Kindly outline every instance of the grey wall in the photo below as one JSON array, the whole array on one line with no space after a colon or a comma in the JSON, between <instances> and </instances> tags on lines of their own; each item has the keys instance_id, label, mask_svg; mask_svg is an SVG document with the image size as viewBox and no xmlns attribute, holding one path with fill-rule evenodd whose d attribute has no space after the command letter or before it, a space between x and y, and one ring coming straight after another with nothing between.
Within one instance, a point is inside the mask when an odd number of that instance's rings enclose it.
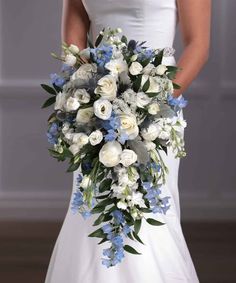
<instances>
[{"instance_id":1,"label":"grey wall","mask_svg":"<svg viewBox=\"0 0 236 283\"><path fill-rule=\"evenodd\" d=\"M42 81L46 82L49 73L59 70L59 65L50 58L50 52L55 50L59 52L61 4L55 0L48 1L44 0L38 1L27 0L21 1L1 0L0 5L0 132L0 219L62 219L67 209L72 187L72 175L65 173L65 166L57 162L48 156L47 149L48 145L45 136L47 111L39 108L45 97L39 86ZM235 203L236 199L235 151L236 128L234 124L235 118L236 96L235 68L236 62L236 30L231 28L236 25L236 19L234 13L236 6L236 0L213 0L213 25L211 55L209 61L199 77L185 95L189 102L189 106L185 110L184 115L188 122L188 127L185 133L188 156L181 161L179 186L181 198L182 214L183 219L236 219L236 213ZM176 46L179 54L181 49L180 40L177 36Z\"/></svg>"}]
</instances>

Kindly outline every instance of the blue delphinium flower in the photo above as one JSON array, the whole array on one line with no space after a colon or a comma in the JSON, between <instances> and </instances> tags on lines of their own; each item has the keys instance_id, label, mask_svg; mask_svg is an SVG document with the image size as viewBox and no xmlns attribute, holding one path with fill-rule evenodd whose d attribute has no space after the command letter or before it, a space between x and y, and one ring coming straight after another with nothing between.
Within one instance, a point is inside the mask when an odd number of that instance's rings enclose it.
<instances>
[{"instance_id":1,"label":"blue delphinium flower","mask_svg":"<svg viewBox=\"0 0 236 283\"><path fill-rule=\"evenodd\" d=\"M115 224L119 225L120 224L124 222L125 221L123 213L119 210L115 209L117 210L115 210L112 212L111 213L111 214L114 218Z\"/></svg>"},{"instance_id":2,"label":"blue delphinium flower","mask_svg":"<svg viewBox=\"0 0 236 283\"><path fill-rule=\"evenodd\" d=\"M85 211L81 212L81 214L85 220L86 219L87 219L93 214L89 211Z\"/></svg>"},{"instance_id":3,"label":"blue delphinium flower","mask_svg":"<svg viewBox=\"0 0 236 283\"><path fill-rule=\"evenodd\" d=\"M62 64L61 71L62 72L68 74L68 76L70 76L75 72L75 68L72 66L70 66L66 64Z\"/></svg>"},{"instance_id":4,"label":"blue delphinium flower","mask_svg":"<svg viewBox=\"0 0 236 283\"><path fill-rule=\"evenodd\" d=\"M126 223L123 227L122 232L123 232L126 237L128 233L129 234L131 231L131 227L127 224Z\"/></svg>"},{"instance_id":5,"label":"blue delphinium flower","mask_svg":"<svg viewBox=\"0 0 236 283\"><path fill-rule=\"evenodd\" d=\"M47 134L48 142L51 144L57 144L58 142L58 127L57 123L53 123L50 125L50 129L49 127Z\"/></svg>"},{"instance_id":6,"label":"blue delphinium flower","mask_svg":"<svg viewBox=\"0 0 236 283\"><path fill-rule=\"evenodd\" d=\"M75 213L79 211L80 207L84 204L83 199L83 193L82 195L81 191L77 190L73 195L73 201L72 199L71 209L73 213Z\"/></svg>"},{"instance_id":7,"label":"blue delphinium flower","mask_svg":"<svg viewBox=\"0 0 236 283\"><path fill-rule=\"evenodd\" d=\"M188 102L183 96L177 98L172 96L173 95L169 95L167 99L169 105L175 108L181 109L187 106Z\"/></svg>"},{"instance_id":8,"label":"blue delphinium flower","mask_svg":"<svg viewBox=\"0 0 236 283\"><path fill-rule=\"evenodd\" d=\"M90 51L93 57L93 59L98 65L99 66L104 66L106 63L110 61L112 56L113 50L112 46L109 46L103 45L97 48L90 49Z\"/></svg>"},{"instance_id":9,"label":"blue delphinium flower","mask_svg":"<svg viewBox=\"0 0 236 283\"><path fill-rule=\"evenodd\" d=\"M63 86L66 82L65 78L62 77L55 73L54 73L50 75L52 85L53 84L54 84L59 87L63 87Z\"/></svg>"},{"instance_id":10,"label":"blue delphinium flower","mask_svg":"<svg viewBox=\"0 0 236 283\"><path fill-rule=\"evenodd\" d=\"M119 137L118 136L118 140L121 144L125 144L125 143L128 139L129 137L127 133L123 132L122 131Z\"/></svg>"},{"instance_id":11,"label":"blue delphinium flower","mask_svg":"<svg viewBox=\"0 0 236 283\"><path fill-rule=\"evenodd\" d=\"M106 142L109 141L114 141L116 139L117 135L117 134L113 129L109 129L107 134L106 134L104 138Z\"/></svg>"},{"instance_id":12,"label":"blue delphinium flower","mask_svg":"<svg viewBox=\"0 0 236 283\"><path fill-rule=\"evenodd\" d=\"M108 224L103 225L102 228L102 229L105 234L110 234L110 233L113 229L112 225L108 223Z\"/></svg>"},{"instance_id":13,"label":"blue delphinium flower","mask_svg":"<svg viewBox=\"0 0 236 283\"><path fill-rule=\"evenodd\" d=\"M120 118L113 112L112 111L110 118L107 120L105 120L101 121L102 125L103 128L107 130L113 129L114 130L118 129L120 126Z\"/></svg>"}]
</instances>

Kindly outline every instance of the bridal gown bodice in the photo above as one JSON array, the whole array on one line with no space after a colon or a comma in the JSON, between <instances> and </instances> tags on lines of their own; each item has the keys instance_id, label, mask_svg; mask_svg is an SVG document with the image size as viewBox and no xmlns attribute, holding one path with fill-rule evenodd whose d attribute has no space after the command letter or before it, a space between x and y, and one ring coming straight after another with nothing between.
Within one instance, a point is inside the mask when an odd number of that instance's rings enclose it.
<instances>
[{"instance_id":1,"label":"bridal gown bodice","mask_svg":"<svg viewBox=\"0 0 236 283\"><path fill-rule=\"evenodd\" d=\"M100 241L95 238L88 238L88 234L95 230L92 225L97 216L84 220L80 214L73 214L70 207L76 187L77 171L73 173L73 187L69 207L51 257L45 283L162 283L195 283L199 282L182 230L180 222L180 214L178 184L179 159L175 159L173 152L169 151L167 156L163 151L162 156L169 170L169 174L165 185L162 189L164 194L170 196L170 208L165 216L155 214L147 216L162 221L166 224L158 227L149 225L144 220L139 234L145 245L135 242L126 242L143 254L141 255L133 255L126 253L125 257L122 262L114 267L108 269L100 263L104 246L96 244ZM146 46L154 48L172 47L174 39L177 21L177 8L175 0L82 0L90 20L90 35L93 42L99 32L105 27L115 28L120 27L125 35L130 39L134 39L138 41L146 41ZM175 64L174 56L164 57L163 64Z\"/></svg>"}]
</instances>

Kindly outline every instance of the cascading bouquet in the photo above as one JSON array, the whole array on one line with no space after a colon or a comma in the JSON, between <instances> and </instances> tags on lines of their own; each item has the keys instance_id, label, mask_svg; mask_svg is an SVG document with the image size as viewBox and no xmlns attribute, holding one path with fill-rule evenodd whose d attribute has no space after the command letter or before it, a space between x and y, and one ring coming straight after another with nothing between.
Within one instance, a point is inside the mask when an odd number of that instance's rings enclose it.
<instances>
[{"instance_id":1,"label":"cascading bouquet","mask_svg":"<svg viewBox=\"0 0 236 283\"><path fill-rule=\"evenodd\" d=\"M54 110L48 120L48 142L54 146L49 149L50 154L59 161L69 160L69 173L77 170L76 191L73 196L71 209L82 214L85 219L93 214L99 214L93 225L101 226L88 236L101 238L98 244L109 242L110 246L103 250L102 264L108 267L115 265L122 260L125 251L135 254L141 254L131 246L124 243L125 237L143 243L138 234L144 218L149 224L158 226L164 224L153 218L145 218L147 213L166 213L169 207L169 196L163 196L162 187L165 183L168 170L162 159L160 152L167 151L168 146L174 153L176 158L185 156L184 142L182 132L186 124L180 113L182 108L186 106L187 102L184 98L178 99L173 96L174 89L180 87L172 82L178 70L177 66L166 66L162 64L163 56L168 56L174 51L170 48L161 49L151 49L144 46L145 42L140 43L120 35L121 30L106 28L98 36L94 46L90 41L88 48L81 50L76 46L63 43L63 56L58 56L53 53L53 57L63 61L63 66L60 74L51 74L52 86L42 84L43 89L52 96L43 104L43 108L54 104Z\"/></svg>"}]
</instances>

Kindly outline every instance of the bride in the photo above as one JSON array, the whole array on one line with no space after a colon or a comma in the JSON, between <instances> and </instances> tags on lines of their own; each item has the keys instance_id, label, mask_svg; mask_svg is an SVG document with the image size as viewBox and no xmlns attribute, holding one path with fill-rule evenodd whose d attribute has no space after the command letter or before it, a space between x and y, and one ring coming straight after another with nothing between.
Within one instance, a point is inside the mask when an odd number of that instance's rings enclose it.
<instances>
[{"instance_id":1,"label":"bride","mask_svg":"<svg viewBox=\"0 0 236 283\"><path fill-rule=\"evenodd\" d=\"M102 254L102 246L97 244L97 239L88 237L89 233L93 231L93 217L85 220L79 215L72 214L69 206L64 222L55 245L48 269L45 283L150 283L154 282L161 283L195 283L199 282L181 227L178 187L178 179L179 159L175 159L173 154L170 150L167 155L163 154L164 160L170 171L164 188L171 197L170 201L171 206L164 218L165 225L158 227L154 227L144 222L140 232L140 236L146 245L136 247L143 255L131 255L127 253L125 258L120 264L110 268L101 265L100 258ZM87 48L87 34L89 33L93 41L98 33L103 27L120 28L128 38L146 42L147 46L154 48L172 47L177 23L179 23L184 45L184 49L177 65L182 68L175 80L181 86L181 90L176 90L174 95L179 98L197 75L208 58L210 31L211 0L99 0L64 0L62 32L64 41L69 44L74 43L81 49ZM172 55L164 57L163 63L167 65L175 65L175 59ZM75 171L73 181L71 200L76 187L77 170Z\"/></svg>"}]
</instances>

